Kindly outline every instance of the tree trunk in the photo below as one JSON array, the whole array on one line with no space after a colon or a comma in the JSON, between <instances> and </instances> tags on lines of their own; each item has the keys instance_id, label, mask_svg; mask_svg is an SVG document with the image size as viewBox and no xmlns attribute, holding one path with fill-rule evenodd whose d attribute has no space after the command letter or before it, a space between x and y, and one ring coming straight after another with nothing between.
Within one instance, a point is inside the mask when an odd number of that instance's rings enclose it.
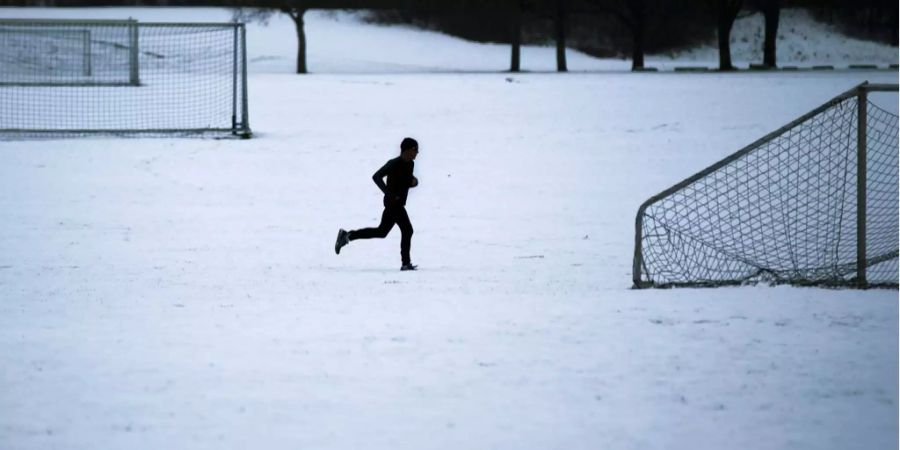
<instances>
[{"instance_id":1,"label":"tree trunk","mask_svg":"<svg viewBox=\"0 0 900 450\"><path fill-rule=\"evenodd\" d=\"M295 23L295 25L298 43L297 52L297 63L296 74L304 74L308 73L307 69L306 52L306 43L304 21L303 17L307 9L294 8L290 14Z\"/></svg>"},{"instance_id":2,"label":"tree trunk","mask_svg":"<svg viewBox=\"0 0 900 450\"><path fill-rule=\"evenodd\" d=\"M560 72L567 72L566 51L566 26L565 28L566 13L565 0L557 0L556 29L556 52L557 70Z\"/></svg>"},{"instance_id":3,"label":"tree trunk","mask_svg":"<svg viewBox=\"0 0 900 450\"><path fill-rule=\"evenodd\" d=\"M522 8L521 2L516 2L513 13L511 28L511 57L510 72L520 72L520 52L521 42L522 20Z\"/></svg>"},{"instance_id":4,"label":"tree trunk","mask_svg":"<svg viewBox=\"0 0 900 450\"><path fill-rule=\"evenodd\" d=\"M730 38L731 24L719 22L718 27L719 66L719 70L724 71L729 71L734 69L731 59L730 50Z\"/></svg>"},{"instance_id":5,"label":"tree trunk","mask_svg":"<svg viewBox=\"0 0 900 450\"><path fill-rule=\"evenodd\" d=\"M891 45L897 48L898 44L898 27L898 23L900 23L900 14L897 13L900 12L900 5L894 4L892 8L891 15Z\"/></svg>"},{"instance_id":6,"label":"tree trunk","mask_svg":"<svg viewBox=\"0 0 900 450\"><path fill-rule=\"evenodd\" d=\"M737 15L740 9L742 0L717 0L717 29L719 52L719 70L724 71L734 70L732 63L730 51L730 33Z\"/></svg>"},{"instance_id":7,"label":"tree trunk","mask_svg":"<svg viewBox=\"0 0 900 450\"><path fill-rule=\"evenodd\" d=\"M777 32L779 23L780 9L780 0L766 0L764 8L765 25L764 54L763 64L768 67L773 68L777 66L776 55Z\"/></svg>"},{"instance_id":8,"label":"tree trunk","mask_svg":"<svg viewBox=\"0 0 900 450\"><path fill-rule=\"evenodd\" d=\"M644 68L644 32L646 17L646 12L644 6L644 0L634 0L628 3L631 14L631 29L633 37L632 57L633 61L632 70L640 70Z\"/></svg>"}]
</instances>

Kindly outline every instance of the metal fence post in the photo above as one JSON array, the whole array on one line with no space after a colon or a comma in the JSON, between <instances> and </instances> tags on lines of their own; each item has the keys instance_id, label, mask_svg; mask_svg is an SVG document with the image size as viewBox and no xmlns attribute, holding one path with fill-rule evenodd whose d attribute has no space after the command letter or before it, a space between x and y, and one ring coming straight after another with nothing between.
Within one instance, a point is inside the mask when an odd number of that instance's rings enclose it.
<instances>
[{"instance_id":1,"label":"metal fence post","mask_svg":"<svg viewBox=\"0 0 900 450\"><path fill-rule=\"evenodd\" d=\"M635 239L633 261L633 288L643 288L642 274L643 256L642 241L643 235L642 231L643 225L643 218L645 209L643 204L638 211L635 222Z\"/></svg>"},{"instance_id":2,"label":"metal fence post","mask_svg":"<svg viewBox=\"0 0 900 450\"><path fill-rule=\"evenodd\" d=\"M241 107L242 137L249 138L251 134L249 123L249 118L247 68L248 61L247 58L247 52L246 29L244 24L240 24L241 60L242 79L241 94L242 103Z\"/></svg>"},{"instance_id":3,"label":"metal fence post","mask_svg":"<svg viewBox=\"0 0 900 450\"><path fill-rule=\"evenodd\" d=\"M232 133L237 135L237 94L238 90L237 86L238 54L239 56L238 42L239 24L233 24L233 43L232 66L232 122Z\"/></svg>"},{"instance_id":4,"label":"metal fence post","mask_svg":"<svg viewBox=\"0 0 900 450\"><path fill-rule=\"evenodd\" d=\"M867 138L866 134L867 128L867 91L866 86L860 86L857 97L857 282L859 287L867 287L866 260L866 252L867 186Z\"/></svg>"}]
</instances>

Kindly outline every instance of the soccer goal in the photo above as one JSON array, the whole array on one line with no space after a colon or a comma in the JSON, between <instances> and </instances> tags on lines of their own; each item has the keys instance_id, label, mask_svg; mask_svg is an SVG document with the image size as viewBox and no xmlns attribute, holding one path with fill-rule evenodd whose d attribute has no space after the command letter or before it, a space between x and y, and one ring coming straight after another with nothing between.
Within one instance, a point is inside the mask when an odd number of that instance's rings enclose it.
<instances>
[{"instance_id":1,"label":"soccer goal","mask_svg":"<svg viewBox=\"0 0 900 450\"><path fill-rule=\"evenodd\" d=\"M634 287L710 286L758 282L865 287L898 286L898 201L898 115L871 100L875 95L892 96L889 102L896 108L898 86L863 83L737 152L642 203L637 213L633 274Z\"/></svg>"},{"instance_id":2,"label":"soccer goal","mask_svg":"<svg viewBox=\"0 0 900 450\"><path fill-rule=\"evenodd\" d=\"M249 137L245 27L239 23L142 23L132 20L68 20L0 19L0 137L37 135L124 134L174 134L215 133Z\"/></svg>"}]
</instances>

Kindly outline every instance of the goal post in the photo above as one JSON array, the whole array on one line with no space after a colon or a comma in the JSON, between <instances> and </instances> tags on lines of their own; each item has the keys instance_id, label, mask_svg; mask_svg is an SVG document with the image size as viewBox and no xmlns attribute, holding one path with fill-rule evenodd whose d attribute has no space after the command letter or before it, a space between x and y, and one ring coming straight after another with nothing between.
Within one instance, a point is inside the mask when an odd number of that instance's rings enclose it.
<instances>
[{"instance_id":1,"label":"goal post","mask_svg":"<svg viewBox=\"0 0 900 450\"><path fill-rule=\"evenodd\" d=\"M0 19L0 138L35 135L130 134L166 134L226 133L243 137L250 137L247 94L246 34L242 23L145 23L132 20L94 20Z\"/></svg>"},{"instance_id":2,"label":"goal post","mask_svg":"<svg viewBox=\"0 0 900 450\"><path fill-rule=\"evenodd\" d=\"M898 116L869 101L870 92L897 92L898 85L862 83L733 154L647 200L640 207L636 218L633 276L634 287L710 286L758 282L865 287L898 285Z\"/></svg>"}]
</instances>

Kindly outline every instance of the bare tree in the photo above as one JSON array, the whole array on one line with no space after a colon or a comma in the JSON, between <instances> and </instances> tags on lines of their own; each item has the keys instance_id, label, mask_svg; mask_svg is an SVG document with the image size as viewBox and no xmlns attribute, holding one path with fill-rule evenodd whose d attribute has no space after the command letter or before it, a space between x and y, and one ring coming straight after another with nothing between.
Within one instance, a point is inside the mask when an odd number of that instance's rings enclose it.
<instances>
[{"instance_id":1,"label":"bare tree","mask_svg":"<svg viewBox=\"0 0 900 450\"><path fill-rule=\"evenodd\" d=\"M264 25L268 25L270 18L277 12L281 12L291 17L295 24L295 28L298 42L298 47L296 65L296 73L301 74L308 73L307 69L306 54L306 41L303 16L308 9L304 7L285 7L277 9L271 8L237 8L233 10L232 16L234 21L249 22L256 22Z\"/></svg>"},{"instance_id":2,"label":"bare tree","mask_svg":"<svg viewBox=\"0 0 900 450\"><path fill-rule=\"evenodd\" d=\"M513 6L511 26L511 57L510 72L520 72L520 54L522 30L522 19L524 6L522 0L517 0Z\"/></svg>"},{"instance_id":3,"label":"bare tree","mask_svg":"<svg viewBox=\"0 0 900 450\"><path fill-rule=\"evenodd\" d=\"M567 71L566 49L567 31L567 19L569 11L568 5L570 1L577 2L580 0L532 0L527 2L530 10L543 20L549 20L553 22L553 33L556 44L556 56L557 70L562 73ZM526 0L515 0L524 5Z\"/></svg>"},{"instance_id":4,"label":"bare tree","mask_svg":"<svg viewBox=\"0 0 900 450\"><path fill-rule=\"evenodd\" d=\"M567 72L566 49L566 0L556 0L555 30L556 40L556 51L557 71L562 72Z\"/></svg>"},{"instance_id":5,"label":"bare tree","mask_svg":"<svg viewBox=\"0 0 900 450\"><path fill-rule=\"evenodd\" d=\"M595 0L588 3L598 12L611 15L617 19L631 32L632 38L632 70L640 70L644 68L645 41L645 30L649 12L648 3L654 0Z\"/></svg>"},{"instance_id":6,"label":"bare tree","mask_svg":"<svg viewBox=\"0 0 900 450\"><path fill-rule=\"evenodd\" d=\"M754 8L762 12L765 20L764 27L763 60L763 65L772 68L776 67L777 63L776 54L777 35L781 5L781 0L754 0L750 3Z\"/></svg>"},{"instance_id":7,"label":"bare tree","mask_svg":"<svg viewBox=\"0 0 900 450\"><path fill-rule=\"evenodd\" d=\"M644 68L645 42L645 28L647 12L645 0L635 0L628 3L628 8L631 18L631 22L630 27L632 31L634 44L632 49L633 61L632 70Z\"/></svg>"},{"instance_id":8,"label":"bare tree","mask_svg":"<svg viewBox=\"0 0 900 450\"><path fill-rule=\"evenodd\" d=\"M286 7L280 9L281 12L291 17L294 22L298 45L297 50L297 58L296 73L300 74L304 74L308 73L307 67L306 48L306 41L304 19L304 15L308 8L300 7Z\"/></svg>"},{"instance_id":9,"label":"bare tree","mask_svg":"<svg viewBox=\"0 0 900 450\"><path fill-rule=\"evenodd\" d=\"M764 50L763 64L773 68L777 66L776 48L781 2L780 0L762 0L762 7L765 20Z\"/></svg>"},{"instance_id":10,"label":"bare tree","mask_svg":"<svg viewBox=\"0 0 900 450\"><path fill-rule=\"evenodd\" d=\"M717 30L719 53L719 70L724 71L735 70L732 64L730 46L730 34L734 23L743 3L742 0L715 0L715 7L717 19Z\"/></svg>"}]
</instances>

